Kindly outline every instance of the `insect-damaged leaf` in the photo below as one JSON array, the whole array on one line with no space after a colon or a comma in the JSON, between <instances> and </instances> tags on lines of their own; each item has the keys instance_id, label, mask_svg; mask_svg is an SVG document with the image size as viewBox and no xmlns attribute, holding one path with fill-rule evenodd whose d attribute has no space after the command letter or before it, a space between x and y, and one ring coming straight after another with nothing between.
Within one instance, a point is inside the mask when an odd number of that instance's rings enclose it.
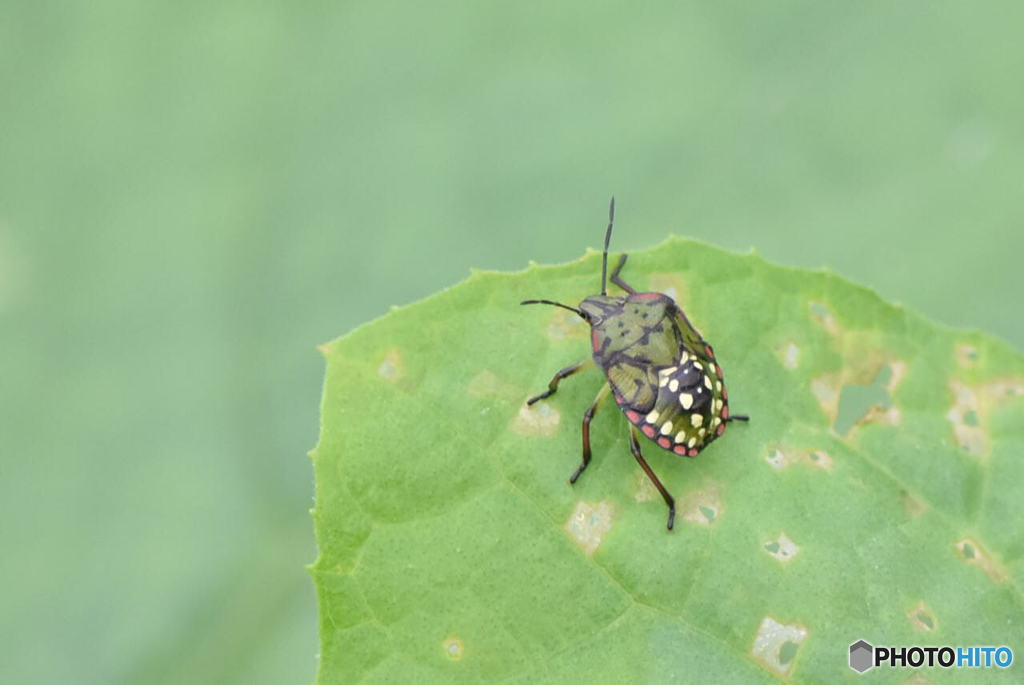
<instances>
[{"instance_id":1,"label":"insect-damaged leaf","mask_svg":"<svg viewBox=\"0 0 1024 685\"><path fill-rule=\"evenodd\" d=\"M313 451L317 482L315 520L320 556L312 569L320 601L322 646L319 682L647 682L858 682L846 662L848 645L862 638L875 644L1024 645L1024 492L1024 359L990 336L952 330L925 320L831 274L783 268L688 241L672 240L653 251L632 254L627 268L632 286L664 291L676 298L727 370L731 406L753 418L691 460L644 444L647 459L677 499L676 531L664 531L664 505L629 453L626 420L611 402L602 406L592 424L593 462L574 487L566 482L580 460L580 419L604 381L595 369L563 380L556 395L527 408L524 400L544 389L554 371L589 356L588 328L569 311L519 308L519 300L543 296L573 304L599 289L600 257L512 274L476 273L462 285L394 312L323 347L327 366L320 445ZM880 682L904 681L909 672L873 672ZM939 683L956 675L929 670L927 678Z\"/></svg>"}]
</instances>

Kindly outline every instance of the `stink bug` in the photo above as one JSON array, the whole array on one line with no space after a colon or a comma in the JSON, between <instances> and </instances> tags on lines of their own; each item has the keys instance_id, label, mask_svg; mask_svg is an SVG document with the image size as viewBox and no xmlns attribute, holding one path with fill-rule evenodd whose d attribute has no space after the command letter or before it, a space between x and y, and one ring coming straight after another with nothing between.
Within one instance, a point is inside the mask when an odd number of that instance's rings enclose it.
<instances>
[{"instance_id":1,"label":"stink bug","mask_svg":"<svg viewBox=\"0 0 1024 685\"><path fill-rule=\"evenodd\" d=\"M577 308L549 300L525 300L521 304L547 304L573 311L591 326L592 360L576 363L557 372L544 392L528 399L528 406L553 395L562 379L594 364L602 370L607 380L582 419L582 462L568 481L574 484L591 460L589 432L590 423L599 405L611 391L620 409L631 423L629 439L632 454L662 496L669 510L667 528L672 531L675 514L675 501L642 456L638 439L639 432L662 448L680 456L695 457L707 446L722 435L728 422L739 420L748 421L750 417L730 414L727 391L722 372L712 349L671 297L657 292L638 292L619 277L628 257L623 253L611 276L607 278L608 248L614 220L614 201L612 197L603 249L601 294L586 297ZM607 280L621 288L626 296L607 295Z\"/></svg>"}]
</instances>

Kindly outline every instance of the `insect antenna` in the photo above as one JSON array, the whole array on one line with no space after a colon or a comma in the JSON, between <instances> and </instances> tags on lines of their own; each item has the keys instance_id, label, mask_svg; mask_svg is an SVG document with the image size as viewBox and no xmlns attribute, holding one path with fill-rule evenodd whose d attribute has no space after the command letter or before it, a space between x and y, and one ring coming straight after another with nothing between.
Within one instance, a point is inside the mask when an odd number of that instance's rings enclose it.
<instances>
[{"instance_id":1,"label":"insect antenna","mask_svg":"<svg viewBox=\"0 0 1024 685\"><path fill-rule=\"evenodd\" d=\"M542 299L538 299L534 300L527 300L520 303L521 305L534 304L547 304L563 308L572 311L582 318L587 319L586 315L578 309L561 303Z\"/></svg>"},{"instance_id":2,"label":"insect antenna","mask_svg":"<svg viewBox=\"0 0 1024 685\"><path fill-rule=\"evenodd\" d=\"M608 251L614 218L615 199L612 195L609 210L609 221L605 236L602 261L602 285L601 292L602 296L607 295L606 287L607 273L607 263Z\"/></svg>"}]
</instances>

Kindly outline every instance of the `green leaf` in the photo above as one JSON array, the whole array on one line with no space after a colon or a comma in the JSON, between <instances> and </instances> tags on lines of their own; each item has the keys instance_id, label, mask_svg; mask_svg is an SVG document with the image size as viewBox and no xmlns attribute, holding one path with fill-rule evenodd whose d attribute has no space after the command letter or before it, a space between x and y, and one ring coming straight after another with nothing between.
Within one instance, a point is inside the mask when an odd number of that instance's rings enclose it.
<instances>
[{"instance_id":1,"label":"green leaf","mask_svg":"<svg viewBox=\"0 0 1024 685\"><path fill-rule=\"evenodd\" d=\"M626 421L610 402L599 411L592 427L593 463L574 487L566 482L580 460L580 418L604 381L596 370L565 379L554 396L527 409L523 400L542 390L557 369L589 356L588 327L564 309L517 306L520 300L538 296L574 304L599 288L600 256L593 253L571 264L509 274L477 272L453 289L391 313L327 345L321 441L313 453L317 484L314 516L320 555L312 570L319 594L322 644L319 682L478 682L498 679L535 682L859 682L847 665L848 644L862 638L880 645L1024 645L1024 496L1024 359L997 339L938 326L832 274L776 267L753 255L735 255L695 242L673 239L655 250L633 254L623 275L632 285L673 295L714 348L726 374L733 411L751 414L750 424L736 424L696 459L680 458L644 441L643 452L679 503L676 531L665 531L665 507L628 451ZM904 681L908 671L874 672L877 682ZM934 669L927 678L948 683L958 674ZM978 671L975 682L1004 674Z\"/></svg>"}]
</instances>

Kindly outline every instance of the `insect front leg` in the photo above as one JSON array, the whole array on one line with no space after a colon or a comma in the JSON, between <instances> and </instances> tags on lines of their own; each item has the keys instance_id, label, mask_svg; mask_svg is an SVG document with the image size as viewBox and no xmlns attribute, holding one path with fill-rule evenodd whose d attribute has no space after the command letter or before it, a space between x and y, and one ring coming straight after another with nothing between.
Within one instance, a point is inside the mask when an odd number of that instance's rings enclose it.
<instances>
[{"instance_id":1,"label":"insect front leg","mask_svg":"<svg viewBox=\"0 0 1024 685\"><path fill-rule=\"evenodd\" d=\"M591 459L591 450L589 429L591 421L599 404L603 402L608 395L610 390L610 385L606 382L599 392L591 406L586 410L582 423L582 461L580 465L569 480L570 484L574 484L581 474L587 467Z\"/></svg>"},{"instance_id":2,"label":"insect front leg","mask_svg":"<svg viewBox=\"0 0 1024 685\"><path fill-rule=\"evenodd\" d=\"M548 390L527 400L527 405L531 405L540 400L551 396L556 392L559 382L563 379L589 367L593 364L593 360L587 360L564 368L558 371L551 380L548 385Z\"/></svg>"},{"instance_id":3,"label":"insect front leg","mask_svg":"<svg viewBox=\"0 0 1024 685\"><path fill-rule=\"evenodd\" d=\"M675 504L674 499L669 493L642 456L635 427L630 426L630 447L633 455L644 471L660 493L669 509L667 527L670 532L673 528L675 513Z\"/></svg>"},{"instance_id":4,"label":"insect front leg","mask_svg":"<svg viewBox=\"0 0 1024 685\"><path fill-rule=\"evenodd\" d=\"M623 290L630 294L636 294L637 291L626 283L620 278L620 273L626 262L628 257L624 252L620 257L620 259L610 278L612 282Z\"/></svg>"}]
</instances>

